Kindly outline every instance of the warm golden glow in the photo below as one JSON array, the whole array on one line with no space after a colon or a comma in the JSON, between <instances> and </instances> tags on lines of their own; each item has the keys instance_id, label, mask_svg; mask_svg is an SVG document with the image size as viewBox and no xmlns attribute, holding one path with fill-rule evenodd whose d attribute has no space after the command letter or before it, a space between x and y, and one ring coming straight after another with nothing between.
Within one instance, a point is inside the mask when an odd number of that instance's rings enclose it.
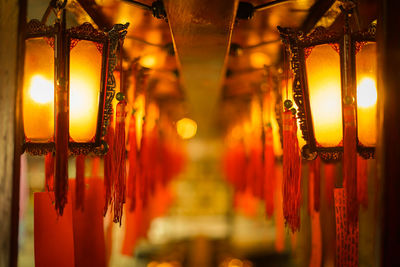
<instances>
[{"instance_id":1,"label":"warm golden glow","mask_svg":"<svg viewBox=\"0 0 400 267\"><path fill-rule=\"evenodd\" d=\"M23 114L24 132L27 139L34 142L47 142L52 140L54 135L54 52L50 45L42 38L35 38L26 40L26 48L24 64L23 97Z\"/></svg>"},{"instance_id":2,"label":"warm golden glow","mask_svg":"<svg viewBox=\"0 0 400 267\"><path fill-rule=\"evenodd\" d=\"M188 139L192 138L196 135L197 129L197 123L194 121L188 118L184 118L180 120L179 120L176 125L177 127L177 132L179 136L183 139Z\"/></svg>"},{"instance_id":3,"label":"warm golden glow","mask_svg":"<svg viewBox=\"0 0 400 267\"><path fill-rule=\"evenodd\" d=\"M95 137L97 124L98 108L100 85L101 78L102 56L96 47L94 42L82 40L70 51L70 137L77 142L89 142Z\"/></svg>"},{"instance_id":4,"label":"warm golden glow","mask_svg":"<svg viewBox=\"0 0 400 267\"><path fill-rule=\"evenodd\" d=\"M266 65L270 65L271 64L271 60L267 54L260 52L255 52L250 55L250 62L252 67L255 68L263 68L265 64Z\"/></svg>"},{"instance_id":5,"label":"warm golden glow","mask_svg":"<svg viewBox=\"0 0 400 267\"><path fill-rule=\"evenodd\" d=\"M39 75L33 75L31 79L31 84L29 90L29 94L33 101L37 102L39 104L48 104L53 101L54 101L54 85L53 81L45 79L43 76Z\"/></svg>"},{"instance_id":6,"label":"warm golden glow","mask_svg":"<svg viewBox=\"0 0 400 267\"><path fill-rule=\"evenodd\" d=\"M367 43L356 55L357 86L357 112L358 134L359 141L366 146L376 146L376 131L377 101L376 72L377 72L376 45L375 43Z\"/></svg>"},{"instance_id":7,"label":"warm golden glow","mask_svg":"<svg viewBox=\"0 0 400 267\"><path fill-rule=\"evenodd\" d=\"M153 68L157 63L157 59L155 55L149 55L141 57L140 61L140 65L146 68Z\"/></svg>"},{"instance_id":8,"label":"warm golden glow","mask_svg":"<svg viewBox=\"0 0 400 267\"><path fill-rule=\"evenodd\" d=\"M316 141L322 146L327 147L338 146L342 139L342 115L341 92L341 87L340 64L339 54L328 45L319 45L314 47L306 62L311 110L313 122Z\"/></svg>"}]
</instances>

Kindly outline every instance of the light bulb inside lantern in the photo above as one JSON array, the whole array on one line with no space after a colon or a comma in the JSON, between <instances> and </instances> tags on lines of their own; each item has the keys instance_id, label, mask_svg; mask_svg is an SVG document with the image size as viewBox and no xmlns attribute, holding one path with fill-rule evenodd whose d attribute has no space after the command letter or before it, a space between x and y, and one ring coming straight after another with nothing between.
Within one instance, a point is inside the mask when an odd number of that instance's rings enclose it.
<instances>
[{"instance_id":1,"label":"light bulb inside lantern","mask_svg":"<svg viewBox=\"0 0 400 267\"><path fill-rule=\"evenodd\" d=\"M376 84L375 80L369 77L365 77L361 79L357 88L357 105L360 107L366 108L371 107L375 105L377 100L377 93Z\"/></svg>"},{"instance_id":2,"label":"light bulb inside lantern","mask_svg":"<svg viewBox=\"0 0 400 267\"><path fill-rule=\"evenodd\" d=\"M33 101L40 104L47 104L54 100L54 87L53 82L47 79L46 79L41 75L35 75L33 76L32 76L29 90L29 94Z\"/></svg>"}]
</instances>

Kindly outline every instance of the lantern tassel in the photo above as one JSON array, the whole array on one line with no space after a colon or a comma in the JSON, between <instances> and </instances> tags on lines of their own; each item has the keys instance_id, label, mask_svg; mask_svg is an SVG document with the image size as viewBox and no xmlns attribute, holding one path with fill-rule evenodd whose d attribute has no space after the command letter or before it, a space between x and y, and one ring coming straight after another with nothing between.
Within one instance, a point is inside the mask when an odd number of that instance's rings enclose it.
<instances>
[{"instance_id":1,"label":"lantern tassel","mask_svg":"<svg viewBox=\"0 0 400 267\"><path fill-rule=\"evenodd\" d=\"M54 157L53 152L50 152L46 154L45 159L45 179L46 189L49 193L50 192L54 191L53 182L54 184Z\"/></svg>"},{"instance_id":2,"label":"lantern tassel","mask_svg":"<svg viewBox=\"0 0 400 267\"><path fill-rule=\"evenodd\" d=\"M63 214L64 207L67 203L68 183L68 116L63 116L59 114L57 124L56 144L55 165L54 189L55 193L55 207L59 215Z\"/></svg>"},{"instance_id":3,"label":"lantern tassel","mask_svg":"<svg viewBox=\"0 0 400 267\"><path fill-rule=\"evenodd\" d=\"M131 212L135 210L136 202L136 185L137 163L137 153L136 130L136 120L135 115L133 112L131 115L129 127L129 151L128 155L129 165L128 182L127 195L130 200L129 210L131 211Z\"/></svg>"},{"instance_id":4,"label":"lantern tassel","mask_svg":"<svg viewBox=\"0 0 400 267\"><path fill-rule=\"evenodd\" d=\"M356 140L357 142L356 133L357 131L355 121L355 111L353 106L345 106L344 109L344 142L343 140L344 154L343 153L344 161L343 165L344 173L344 186L346 190L347 209L348 221L349 223L353 223L357 222L358 218L358 210L357 187L357 161Z\"/></svg>"},{"instance_id":5,"label":"lantern tassel","mask_svg":"<svg viewBox=\"0 0 400 267\"><path fill-rule=\"evenodd\" d=\"M123 210L123 206L126 200L125 190L126 186L126 159L125 136L125 123L126 111L125 113L126 102L122 93L118 93L117 98L119 101L116 108L116 126L114 144L114 148L115 170L116 178L114 182L114 222L117 223L118 222L121 226Z\"/></svg>"},{"instance_id":6,"label":"lantern tassel","mask_svg":"<svg viewBox=\"0 0 400 267\"><path fill-rule=\"evenodd\" d=\"M264 186L264 191L266 211L267 216L270 217L272 216L274 212L275 178L275 158L273 146L273 140L272 127L268 127L265 133L265 139L264 162L264 175L265 179Z\"/></svg>"},{"instance_id":7,"label":"lantern tassel","mask_svg":"<svg viewBox=\"0 0 400 267\"><path fill-rule=\"evenodd\" d=\"M104 186L105 200L104 215L106 215L108 208L108 207L112 202L112 196L113 196L112 192L113 186L112 188L113 182L114 164L113 157L114 159L113 153L114 155L114 129L112 125L113 125L113 115L111 115L110 118L110 123L108 127L107 134L105 137L105 141L107 142L108 146L108 151L106 155L104 157Z\"/></svg>"},{"instance_id":8,"label":"lantern tassel","mask_svg":"<svg viewBox=\"0 0 400 267\"><path fill-rule=\"evenodd\" d=\"M286 223L293 232L300 230L300 213L301 191L300 161L297 137L297 127L295 118L290 110L286 110L283 114L283 210Z\"/></svg>"},{"instance_id":9,"label":"lantern tassel","mask_svg":"<svg viewBox=\"0 0 400 267\"><path fill-rule=\"evenodd\" d=\"M357 189L358 201L364 208L368 208L368 161L358 156L357 159Z\"/></svg>"},{"instance_id":10,"label":"lantern tassel","mask_svg":"<svg viewBox=\"0 0 400 267\"><path fill-rule=\"evenodd\" d=\"M76 199L75 198L76 209L81 209L83 212L84 208L84 204L85 186L84 176L85 172L85 156L83 155L78 155L76 158L76 181L75 185Z\"/></svg>"}]
</instances>

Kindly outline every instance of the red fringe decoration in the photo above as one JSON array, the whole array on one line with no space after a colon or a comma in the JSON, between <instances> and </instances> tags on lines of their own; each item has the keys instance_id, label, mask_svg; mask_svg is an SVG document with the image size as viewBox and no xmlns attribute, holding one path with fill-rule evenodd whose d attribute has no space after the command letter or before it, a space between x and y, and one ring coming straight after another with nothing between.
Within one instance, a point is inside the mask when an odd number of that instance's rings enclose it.
<instances>
[{"instance_id":1,"label":"red fringe decoration","mask_svg":"<svg viewBox=\"0 0 400 267\"><path fill-rule=\"evenodd\" d=\"M293 232L300 230L300 215L301 193L301 184L300 161L299 150L297 138L297 127L295 118L290 111L285 111L283 114L283 211L286 223Z\"/></svg>"},{"instance_id":2,"label":"red fringe decoration","mask_svg":"<svg viewBox=\"0 0 400 267\"><path fill-rule=\"evenodd\" d=\"M56 124L55 153L55 172L54 181L55 203L55 208L61 216L63 213L64 207L67 203L68 183L68 138L69 134L68 127L68 113L63 111L58 111Z\"/></svg>"},{"instance_id":3,"label":"red fringe decoration","mask_svg":"<svg viewBox=\"0 0 400 267\"><path fill-rule=\"evenodd\" d=\"M334 190L335 207L336 223L336 259L335 266L341 267L343 266L350 267L354 267L358 266L358 254L359 232L359 226L358 222L349 224L347 220L347 205L346 192L344 188L340 188Z\"/></svg>"},{"instance_id":4,"label":"red fringe decoration","mask_svg":"<svg viewBox=\"0 0 400 267\"><path fill-rule=\"evenodd\" d=\"M318 156L315 160L310 163L310 173L312 177L309 178L312 179L313 179L313 207L316 212L318 212L320 209L320 160Z\"/></svg>"},{"instance_id":5,"label":"red fringe decoration","mask_svg":"<svg viewBox=\"0 0 400 267\"><path fill-rule=\"evenodd\" d=\"M84 208L84 204L85 186L85 156L83 155L78 155L76 158L76 174L75 193L76 197L75 202L76 209L81 209L83 212Z\"/></svg>"},{"instance_id":6,"label":"red fringe decoration","mask_svg":"<svg viewBox=\"0 0 400 267\"><path fill-rule=\"evenodd\" d=\"M125 129L125 120L126 114L125 109L126 105L126 101L122 100L117 104L116 111L116 129L115 133L114 146L115 170L116 178L114 181L114 218L113 220L116 224L117 222L122 223L123 205L126 200L125 192L126 184L126 164Z\"/></svg>"},{"instance_id":7,"label":"red fringe decoration","mask_svg":"<svg viewBox=\"0 0 400 267\"><path fill-rule=\"evenodd\" d=\"M105 200L104 215L106 215L108 208L108 207L112 202L113 191L114 165L114 136L113 119L113 115L111 115L110 124L108 125L107 134L105 137L105 141L107 142L108 146L108 151L106 155L104 157L104 186Z\"/></svg>"},{"instance_id":8,"label":"red fringe decoration","mask_svg":"<svg viewBox=\"0 0 400 267\"><path fill-rule=\"evenodd\" d=\"M344 153L343 157L344 161L343 165L344 175L344 188L346 189L347 201L347 212L349 220L347 221L350 223L355 223L358 219L358 211L357 188L357 158L356 143L357 139L356 135L355 112L354 107L350 106L346 106L344 109L344 139L343 141Z\"/></svg>"},{"instance_id":9,"label":"red fringe decoration","mask_svg":"<svg viewBox=\"0 0 400 267\"><path fill-rule=\"evenodd\" d=\"M333 205L334 194L334 190L336 173L335 174L336 165L334 164L324 164L325 182L325 195L328 205L331 206Z\"/></svg>"},{"instance_id":10,"label":"red fringe decoration","mask_svg":"<svg viewBox=\"0 0 400 267\"><path fill-rule=\"evenodd\" d=\"M136 186L137 164L137 152L136 129L136 118L134 114L132 113L130 120L129 129L129 149L128 158L129 164L128 181L127 196L130 200L130 203L129 210L132 211L135 209L136 203Z\"/></svg>"},{"instance_id":11,"label":"red fringe decoration","mask_svg":"<svg viewBox=\"0 0 400 267\"><path fill-rule=\"evenodd\" d=\"M357 185L358 201L364 208L368 208L368 161L359 156L357 158Z\"/></svg>"},{"instance_id":12,"label":"red fringe decoration","mask_svg":"<svg viewBox=\"0 0 400 267\"><path fill-rule=\"evenodd\" d=\"M264 191L266 211L267 216L270 217L274 214L274 206L275 180L275 158L273 144L273 136L272 129L273 128L269 127L266 129L265 136L264 161Z\"/></svg>"},{"instance_id":13,"label":"red fringe decoration","mask_svg":"<svg viewBox=\"0 0 400 267\"><path fill-rule=\"evenodd\" d=\"M46 154L45 159L45 189L49 192L55 191L54 190L54 186L53 188L54 182L54 159L53 152L50 152Z\"/></svg>"}]
</instances>

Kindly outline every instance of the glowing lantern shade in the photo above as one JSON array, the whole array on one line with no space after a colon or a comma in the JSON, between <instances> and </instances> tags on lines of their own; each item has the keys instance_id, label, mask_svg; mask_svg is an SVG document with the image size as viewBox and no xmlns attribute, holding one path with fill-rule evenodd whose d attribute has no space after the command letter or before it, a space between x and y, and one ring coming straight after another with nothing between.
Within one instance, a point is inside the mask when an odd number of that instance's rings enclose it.
<instances>
[{"instance_id":1,"label":"glowing lantern shade","mask_svg":"<svg viewBox=\"0 0 400 267\"><path fill-rule=\"evenodd\" d=\"M357 115L349 123L355 123L356 144L358 153L365 158L373 157L376 140L376 103L377 99L376 80L376 59L375 24L367 31L351 32L349 28L340 33L333 32L321 27L316 28L311 34L306 35L289 28L279 28L283 40L288 46L291 57L291 65L294 73L293 84L293 97L297 106L297 115L302 133L306 143L302 150L303 156L310 159L315 157L315 151L324 161L337 160L342 158L344 138L349 119L346 113L350 111Z\"/></svg>"},{"instance_id":2,"label":"glowing lantern shade","mask_svg":"<svg viewBox=\"0 0 400 267\"><path fill-rule=\"evenodd\" d=\"M114 96L115 79L112 74L116 64L116 51L119 41L124 38L128 25L117 25L109 32L104 32L97 30L89 23L85 23L77 27L66 29L64 12L62 16L53 26L47 26L36 20L32 20L28 24L25 42L25 53L22 101L23 123L25 138L24 149L33 154L45 154L56 149L55 144L58 126L56 114L61 114L67 119L66 128L68 136L68 150L74 154L86 154L94 151L100 153L105 151L106 146L103 140L112 110L112 100Z\"/></svg>"}]
</instances>

